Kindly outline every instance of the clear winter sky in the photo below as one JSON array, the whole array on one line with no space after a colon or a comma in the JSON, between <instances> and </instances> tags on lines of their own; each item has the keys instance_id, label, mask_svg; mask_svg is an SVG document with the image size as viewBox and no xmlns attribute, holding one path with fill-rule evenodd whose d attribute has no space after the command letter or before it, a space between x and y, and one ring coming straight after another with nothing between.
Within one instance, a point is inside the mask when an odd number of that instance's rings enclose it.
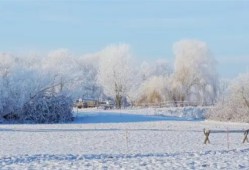
<instances>
[{"instance_id":1,"label":"clear winter sky","mask_svg":"<svg viewBox=\"0 0 249 170\"><path fill-rule=\"evenodd\" d=\"M66 48L76 54L80 54L96 52L111 44L120 43L126 43L130 45L135 56L140 59L150 61L163 58L171 62L175 59L171 48L174 42L184 39L196 39L204 41L208 44L219 64L219 72L222 77L232 78L238 75L239 72L246 72L249 68L249 0L220 1L208 0L205 1L171 0L82 0L25 0L0 0L0 52L12 52L23 53L32 51L39 52L46 52L60 48Z\"/></svg>"}]
</instances>

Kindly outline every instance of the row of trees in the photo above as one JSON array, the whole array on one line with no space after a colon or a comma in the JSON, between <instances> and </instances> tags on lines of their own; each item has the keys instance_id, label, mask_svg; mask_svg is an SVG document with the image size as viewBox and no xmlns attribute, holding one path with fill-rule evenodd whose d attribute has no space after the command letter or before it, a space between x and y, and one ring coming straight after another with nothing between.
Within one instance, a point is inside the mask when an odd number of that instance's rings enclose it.
<instances>
[{"instance_id":1,"label":"row of trees","mask_svg":"<svg viewBox=\"0 0 249 170\"><path fill-rule=\"evenodd\" d=\"M193 105L206 105L215 104L218 99L224 99L225 91L218 78L216 67L216 62L211 53L206 43L195 40L183 40L174 44L173 49L175 57L175 62L173 66L164 60L158 60L152 63L144 62L140 63L136 61L131 51L129 46L125 44L111 45L96 53L82 56L76 56L64 49L54 51L45 56L33 55L23 57L10 55L5 53L0 54L0 118L10 119L14 118L21 121L42 122L57 122L70 120L72 116L71 111L72 101L79 98L101 100L108 99L114 99L117 108L121 108L125 104L138 105L143 104L164 102L181 103L187 102Z\"/></svg>"},{"instance_id":2,"label":"row of trees","mask_svg":"<svg viewBox=\"0 0 249 170\"><path fill-rule=\"evenodd\" d=\"M153 63L146 63L138 64L132 62L132 53L127 45L110 46L99 53L100 59L97 80L103 89L104 94L116 99L119 108L121 98L127 99L132 104L138 104L158 103L167 101L175 104L176 105L180 102L183 106L185 102L192 105L203 105L201 106L214 105L213 109L210 109L206 116L209 119L225 121L236 121L249 122L249 74L247 73L241 74L239 77L229 81L225 80L220 80L217 73L217 64L210 51L206 43L194 40L183 40L174 44L173 49L175 57L175 62L173 67L167 62L160 60Z\"/></svg>"},{"instance_id":3,"label":"row of trees","mask_svg":"<svg viewBox=\"0 0 249 170\"><path fill-rule=\"evenodd\" d=\"M75 56L66 50L62 49L54 51L45 56L34 55L26 56L16 56L5 53L0 54L0 112L1 118L10 119L15 119L24 121L49 122L46 117L53 121L64 121L70 119L70 109L66 108L70 106L70 102L78 98L89 98L99 100L110 98L114 100L118 109L125 103L135 104L148 103L156 103L166 101L199 101L202 105L213 103L216 97L217 79L217 75L215 69L215 62L210 53L206 44L199 41L179 41L174 46L174 51L176 58L174 70L168 63L163 60L159 60L153 63L136 63L134 58L128 45L124 44L114 45L109 46L99 52L82 56ZM63 109L59 112L65 111L65 116L60 117L58 113L54 117L55 111L52 106ZM35 117L41 117L37 120Z\"/></svg>"},{"instance_id":4,"label":"row of trees","mask_svg":"<svg viewBox=\"0 0 249 170\"><path fill-rule=\"evenodd\" d=\"M167 101L178 102L184 103L186 101L199 105L205 105L214 104L217 98L219 85L217 72L216 71L216 63L210 52L206 43L194 40L186 40L175 43L173 48L176 60L173 69L168 62L158 60L154 63L145 63L139 64L132 62L132 55L128 46L124 45L110 46L100 52L99 69L97 79L103 89L105 94L114 98L118 101L122 98L129 100L129 102L133 104L150 103L155 103ZM120 107L120 102L119 102L118 107Z\"/></svg>"}]
</instances>

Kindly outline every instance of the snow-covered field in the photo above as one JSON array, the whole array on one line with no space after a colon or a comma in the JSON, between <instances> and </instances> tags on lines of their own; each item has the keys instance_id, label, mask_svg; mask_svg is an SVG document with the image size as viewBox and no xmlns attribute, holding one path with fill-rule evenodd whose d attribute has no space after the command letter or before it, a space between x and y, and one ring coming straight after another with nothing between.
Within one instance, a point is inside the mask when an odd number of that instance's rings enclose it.
<instances>
[{"instance_id":1,"label":"snow-covered field","mask_svg":"<svg viewBox=\"0 0 249 170\"><path fill-rule=\"evenodd\" d=\"M58 169L139 169L244 169L249 169L249 144L241 144L244 136L243 133L217 134L210 134L211 145L203 145L204 137L203 128L226 130L239 129L249 129L249 124L231 123L223 123L189 119L185 117L166 117L154 116L148 112L139 110L135 111L102 111L94 109L93 110L79 111L77 117L73 123L64 124L34 125L10 125L4 124L0 125L0 169Z\"/></svg>"}]
</instances>

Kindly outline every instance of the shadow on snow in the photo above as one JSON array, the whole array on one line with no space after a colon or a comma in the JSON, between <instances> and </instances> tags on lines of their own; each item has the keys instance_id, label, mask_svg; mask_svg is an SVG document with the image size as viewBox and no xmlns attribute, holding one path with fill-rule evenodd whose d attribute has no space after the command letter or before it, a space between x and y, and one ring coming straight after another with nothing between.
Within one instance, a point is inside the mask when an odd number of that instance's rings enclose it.
<instances>
[{"instance_id":1,"label":"shadow on snow","mask_svg":"<svg viewBox=\"0 0 249 170\"><path fill-rule=\"evenodd\" d=\"M159 116L145 115L137 114L117 113L104 113L98 112L100 113L78 113L78 115L73 122L74 123L78 124L82 123L86 124L87 123L123 123L142 122L161 121L196 121L196 119L190 118L181 117L171 116Z\"/></svg>"}]
</instances>

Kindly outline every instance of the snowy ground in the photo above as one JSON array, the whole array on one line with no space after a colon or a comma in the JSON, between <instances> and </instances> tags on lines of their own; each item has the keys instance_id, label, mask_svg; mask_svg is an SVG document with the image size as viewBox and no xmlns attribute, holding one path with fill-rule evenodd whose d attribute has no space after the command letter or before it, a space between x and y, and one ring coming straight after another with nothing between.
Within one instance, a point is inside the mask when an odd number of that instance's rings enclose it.
<instances>
[{"instance_id":1,"label":"snowy ground","mask_svg":"<svg viewBox=\"0 0 249 170\"><path fill-rule=\"evenodd\" d=\"M88 110L78 112L78 116L73 123L67 124L41 125L0 125L0 134L1 138L0 147L0 169L87 169L167 169L249 169L249 144L242 144L243 137L243 133L219 134L210 134L211 145L203 145L204 138L203 128L226 130L239 129L249 129L249 124L224 123L185 119L185 117L165 117L154 116L141 111L137 111L138 115L133 111L125 113L118 111L111 111Z\"/></svg>"}]
</instances>

